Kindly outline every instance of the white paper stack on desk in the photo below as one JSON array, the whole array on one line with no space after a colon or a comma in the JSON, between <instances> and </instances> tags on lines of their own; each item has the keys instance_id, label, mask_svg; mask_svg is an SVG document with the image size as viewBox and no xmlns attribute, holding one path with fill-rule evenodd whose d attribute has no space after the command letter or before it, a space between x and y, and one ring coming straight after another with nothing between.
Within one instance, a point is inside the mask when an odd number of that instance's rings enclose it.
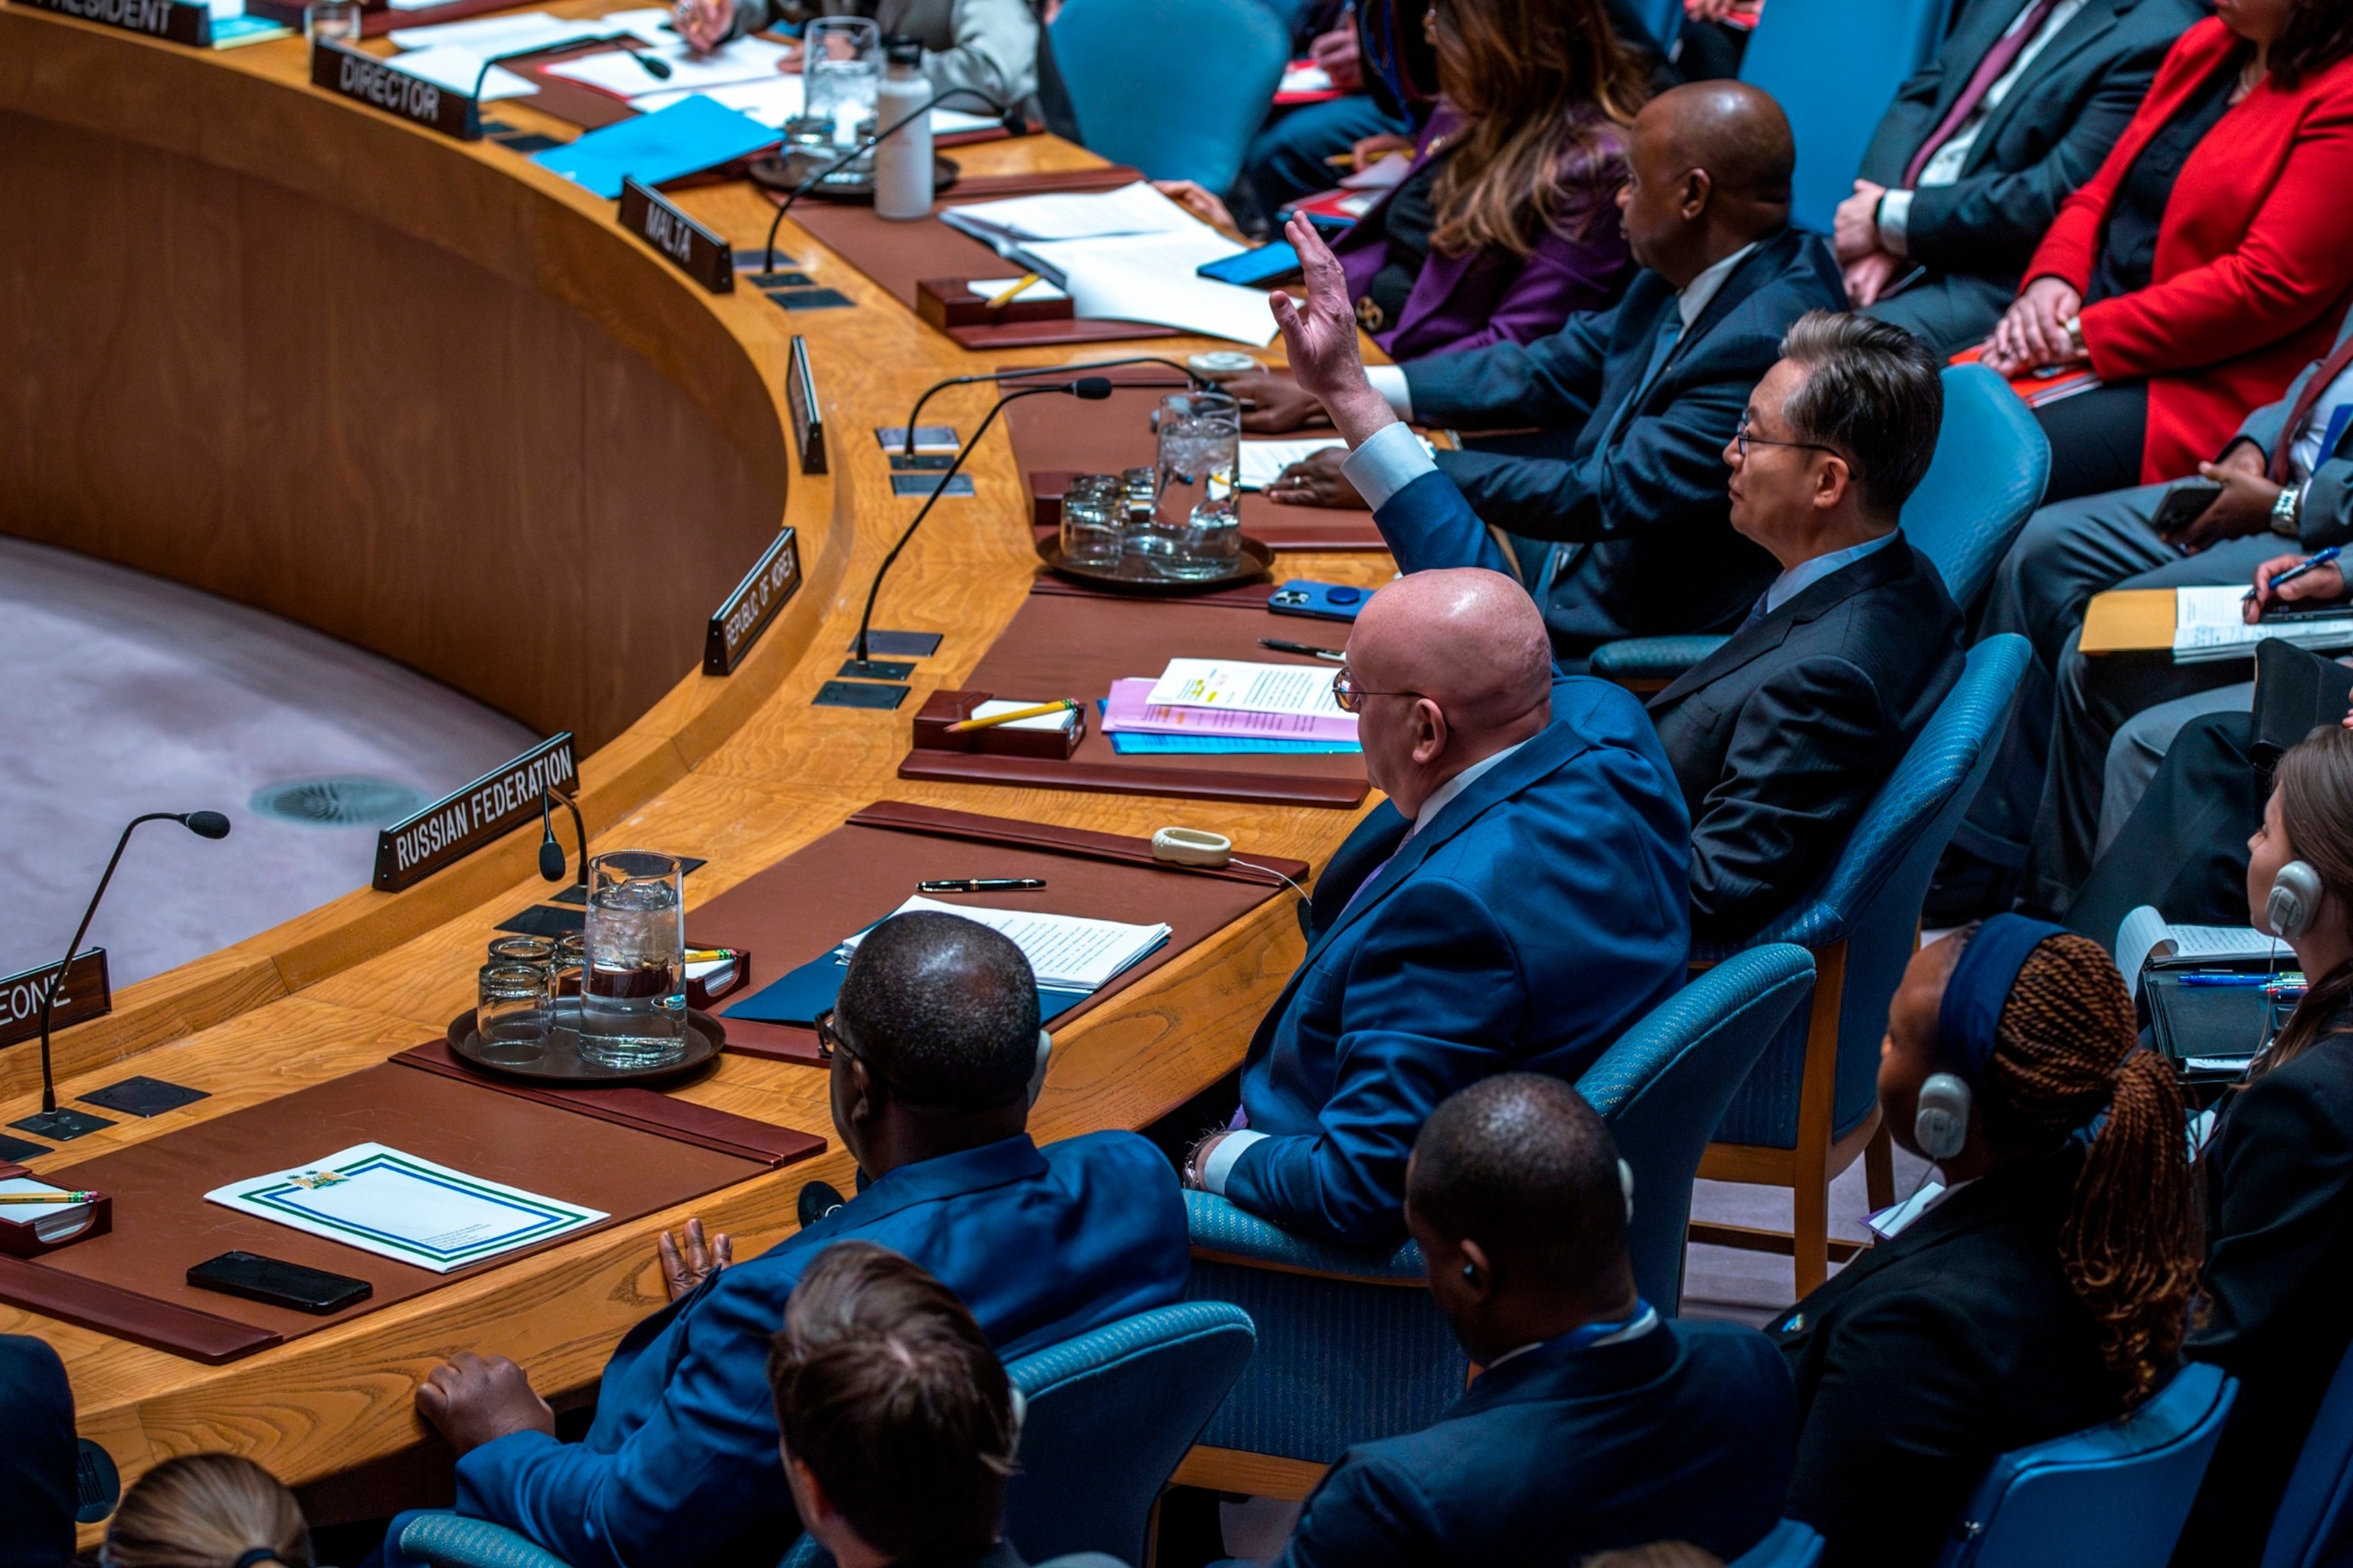
<instances>
[{"instance_id":1,"label":"white paper stack on desk","mask_svg":"<svg viewBox=\"0 0 2353 1568\"><path fill-rule=\"evenodd\" d=\"M2251 656L2257 642L2276 637L2313 652L2353 648L2353 617L2269 621L2248 625L2243 620L2244 588L2232 586L2182 588L2176 588L2176 625L2172 652L2177 663L2209 662Z\"/></svg>"},{"instance_id":2,"label":"white paper stack on desk","mask_svg":"<svg viewBox=\"0 0 2353 1568\"><path fill-rule=\"evenodd\" d=\"M31 1177L0 1178L0 1194L23 1195L57 1194L58 1202L12 1203L0 1207L0 1221L31 1226L41 1242L54 1242L79 1231L90 1223L93 1202L72 1202L69 1192Z\"/></svg>"},{"instance_id":3,"label":"white paper stack on desk","mask_svg":"<svg viewBox=\"0 0 2353 1568\"><path fill-rule=\"evenodd\" d=\"M1017 944L1030 965L1038 987L1092 993L1164 944L1172 931L1165 923L1146 926L1024 910L1019 911L953 905L918 895L906 900L892 915L928 910L954 915L990 927ZM844 953L854 951L865 934L861 932L841 944Z\"/></svg>"}]
</instances>

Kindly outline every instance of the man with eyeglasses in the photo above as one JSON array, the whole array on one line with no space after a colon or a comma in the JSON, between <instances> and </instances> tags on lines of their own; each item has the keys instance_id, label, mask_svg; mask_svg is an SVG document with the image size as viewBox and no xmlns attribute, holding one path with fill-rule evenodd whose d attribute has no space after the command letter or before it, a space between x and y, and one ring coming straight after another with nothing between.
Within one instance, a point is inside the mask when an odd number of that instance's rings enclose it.
<instances>
[{"instance_id":1,"label":"man with eyeglasses","mask_svg":"<svg viewBox=\"0 0 2353 1568\"><path fill-rule=\"evenodd\" d=\"M1582 677L1555 681L1542 616L1509 577L1472 568L1419 573L1383 588L1356 620L1333 690L1341 707L1356 715L1368 778L1387 796L1335 853L1314 889L1304 959L1252 1038L1240 1075L1240 1110L1232 1125L1197 1145L1186 1160L1187 1180L1293 1232L1367 1246L1402 1240L1406 1165L1423 1122L1451 1093L1504 1071L1531 1071L1573 1081L1612 1041L1683 983L1687 956L1685 810L1667 758L1635 699L1611 683Z\"/></svg>"},{"instance_id":2,"label":"man with eyeglasses","mask_svg":"<svg viewBox=\"0 0 2353 1568\"><path fill-rule=\"evenodd\" d=\"M873 1242L914 1260L966 1304L1001 1358L1008 1360L1178 1298L1190 1266L1184 1205L1166 1156L1136 1134L1107 1130L1038 1148L1025 1130L1029 1106L1043 1080L1047 1054L1032 971L1016 945L989 927L950 915L917 911L883 921L861 941L819 1034L830 1069L833 1125L868 1184L848 1200L814 1183L803 1195L803 1227L755 1258L733 1264L726 1236L706 1242L694 1223L682 1256L664 1235L661 1260L672 1303L626 1335L606 1367L586 1438L560 1444L552 1414L513 1361L463 1353L433 1372L417 1406L458 1451L457 1511L523 1533L575 1568L683 1568L709 1563L772 1568L800 1530L779 1457L776 1414L766 1382L767 1351L798 1278L827 1245L848 1238ZM389 1568L407 1568L395 1548L406 1516L394 1521L385 1555Z\"/></svg>"}]
</instances>

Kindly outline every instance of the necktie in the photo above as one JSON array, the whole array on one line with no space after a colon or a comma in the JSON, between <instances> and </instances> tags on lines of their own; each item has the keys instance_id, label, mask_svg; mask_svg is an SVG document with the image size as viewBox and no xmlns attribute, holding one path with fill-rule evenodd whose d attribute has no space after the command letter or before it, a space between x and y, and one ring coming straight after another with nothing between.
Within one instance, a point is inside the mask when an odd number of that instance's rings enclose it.
<instances>
[{"instance_id":1,"label":"necktie","mask_svg":"<svg viewBox=\"0 0 2353 1568\"><path fill-rule=\"evenodd\" d=\"M1645 372L1633 397L1630 399L1627 407L1630 413L1663 369L1680 336L1683 323L1679 302L1667 311Z\"/></svg>"},{"instance_id":2,"label":"necktie","mask_svg":"<svg viewBox=\"0 0 2353 1568\"><path fill-rule=\"evenodd\" d=\"M1998 39L1980 62L1941 122L1917 149L1905 167L1902 184L1907 188L1915 186L1919 174L1935 154L1981 105L1988 93L2042 28L2060 0L2035 0L2023 21Z\"/></svg>"},{"instance_id":3,"label":"necktie","mask_svg":"<svg viewBox=\"0 0 2353 1568\"><path fill-rule=\"evenodd\" d=\"M1733 635L1736 637L1763 621L1768 615L1769 594L1761 596L1753 607L1748 615Z\"/></svg>"},{"instance_id":4,"label":"necktie","mask_svg":"<svg viewBox=\"0 0 2353 1568\"><path fill-rule=\"evenodd\" d=\"M1377 878L1409 842L1418 827L1418 822L1414 827L1410 827L1389 855L1377 864L1357 885L1335 918L1343 917L1363 894Z\"/></svg>"},{"instance_id":5,"label":"necktie","mask_svg":"<svg viewBox=\"0 0 2353 1568\"><path fill-rule=\"evenodd\" d=\"M2353 360L2353 335L2338 343L2307 381L2293 405L2277 438L2267 466L2268 477L2275 483L2285 483L2291 472L2291 454L2304 422L2321 396Z\"/></svg>"}]
</instances>

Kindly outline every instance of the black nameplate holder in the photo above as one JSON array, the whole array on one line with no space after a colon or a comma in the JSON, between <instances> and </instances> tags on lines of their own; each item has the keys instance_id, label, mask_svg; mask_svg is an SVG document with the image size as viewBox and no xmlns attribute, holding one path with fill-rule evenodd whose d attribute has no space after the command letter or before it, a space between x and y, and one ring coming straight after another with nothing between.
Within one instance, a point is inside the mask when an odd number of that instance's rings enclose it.
<instances>
[{"instance_id":1,"label":"black nameplate holder","mask_svg":"<svg viewBox=\"0 0 2353 1568\"><path fill-rule=\"evenodd\" d=\"M787 600L797 591L802 582L795 530L786 527L779 534L708 623L702 669L707 675L729 675Z\"/></svg>"},{"instance_id":2,"label":"black nameplate holder","mask_svg":"<svg viewBox=\"0 0 2353 1568\"><path fill-rule=\"evenodd\" d=\"M322 37L312 41L311 82L315 87L384 111L397 117L461 141L478 141L482 137L478 101L394 69L387 61Z\"/></svg>"},{"instance_id":3,"label":"black nameplate holder","mask_svg":"<svg viewBox=\"0 0 2353 1568\"><path fill-rule=\"evenodd\" d=\"M195 48L209 48L213 44L210 6L184 0L17 0L22 4L65 16Z\"/></svg>"},{"instance_id":4,"label":"black nameplate holder","mask_svg":"<svg viewBox=\"0 0 2353 1568\"><path fill-rule=\"evenodd\" d=\"M621 226L644 239L680 270L714 294L730 293L735 289L733 253L728 242L681 211L659 193L626 175L617 209Z\"/></svg>"},{"instance_id":5,"label":"black nameplate holder","mask_svg":"<svg viewBox=\"0 0 2353 1568\"><path fill-rule=\"evenodd\" d=\"M54 963L0 979L0 1047L38 1037L42 999L62 968L66 978L53 1005L51 1022L53 1031L106 1014L111 1009L111 986L105 949L93 947L81 952L67 967Z\"/></svg>"},{"instance_id":6,"label":"black nameplate holder","mask_svg":"<svg viewBox=\"0 0 2353 1568\"><path fill-rule=\"evenodd\" d=\"M791 340L786 378L786 396L803 473L822 474L828 471L822 417L804 337L796 334Z\"/></svg>"},{"instance_id":7,"label":"black nameplate holder","mask_svg":"<svg viewBox=\"0 0 2353 1568\"><path fill-rule=\"evenodd\" d=\"M373 884L378 891L396 892L412 885L525 823L540 821L543 790L575 782L577 777L571 732L560 732L498 768L379 833Z\"/></svg>"}]
</instances>

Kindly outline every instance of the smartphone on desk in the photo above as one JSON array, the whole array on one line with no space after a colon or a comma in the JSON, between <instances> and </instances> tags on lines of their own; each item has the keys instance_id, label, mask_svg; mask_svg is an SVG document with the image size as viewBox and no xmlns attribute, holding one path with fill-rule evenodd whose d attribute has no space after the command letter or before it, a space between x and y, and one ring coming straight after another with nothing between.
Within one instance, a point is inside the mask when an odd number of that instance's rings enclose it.
<instances>
[{"instance_id":1,"label":"smartphone on desk","mask_svg":"<svg viewBox=\"0 0 2353 1568\"><path fill-rule=\"evenodd\" d=\"M1293 579L1280 585L1269 598L1268 608L1271 612L1335 620L1353 621L1370 595L1367 590L1349 586L1324 584L1304 579Z\"/></svg>"},{"instance_id":2,"label":"smartphone on desk","mask_svg":"<svg viewBox=\"0 0 2353 1568\"><path fill-rule=\"evenodd\" d=\"M1246 287L1271 287L1281 281L1301 275L1302 267L1294 249L1286 241L1280 240L1198 266L1196 274L1208 280Z\"/></svg>"},{"instance_id":3,"label":"smartphone on desk","mask_svg":"<svg viewBox=\"0 0 2353 1568\"><path fill-rule=\"evenodd\" d=\"M331 1314L371 1297L372 1283L233 1249L190 1267L185 1277L188 1285L314 1314Z\"/></svg>"}]
</instances>

